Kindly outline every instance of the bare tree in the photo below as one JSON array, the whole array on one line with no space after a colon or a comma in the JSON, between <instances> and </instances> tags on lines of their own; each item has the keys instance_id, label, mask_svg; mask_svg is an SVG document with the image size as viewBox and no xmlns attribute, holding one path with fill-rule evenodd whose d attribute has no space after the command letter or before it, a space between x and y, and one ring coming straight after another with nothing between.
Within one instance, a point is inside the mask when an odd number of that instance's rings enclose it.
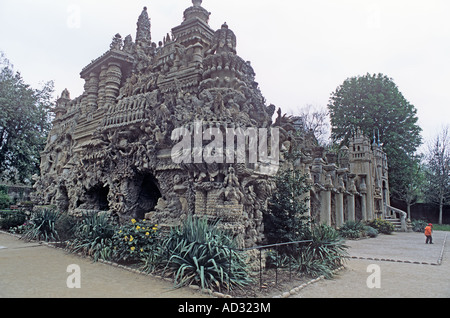
<instances>
[{"instance_id":1,"label":"bare tree","mask_svg":"<svg viewBox=\"0 0 450 318\"><path fill-rule=\"evenodd\" d=\"M450 204L450 137L449 126L445 126L442 130L428 145L428 151L426 155L426 160L427 172L426 170L427 182L426 197L429 202L439 206L439 224L442 224L443 205Z\"/></svg>"},{"instance_id":2,"label":"bare tree","mask_svg":"<svg viewBox=\"0 0 450 318\"><path fill-rule=\"evenodd\" d=\"M299 115L302 119L305 131L312 131L320 145L327 145L330 135L330 128L328 112L326 109L321 109L310 104L300 109Z\"/></svg>"}]
</instances>

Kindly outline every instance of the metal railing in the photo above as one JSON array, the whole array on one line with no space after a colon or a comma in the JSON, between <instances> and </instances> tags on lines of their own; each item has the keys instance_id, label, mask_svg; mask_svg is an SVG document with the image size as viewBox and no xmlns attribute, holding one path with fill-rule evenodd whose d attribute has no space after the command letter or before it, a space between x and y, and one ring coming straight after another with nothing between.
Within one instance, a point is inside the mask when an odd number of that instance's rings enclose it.
<instances>
[{"instance_id":1,"label":"metal railing","mask_svg":"<svg viewBox=\"0 0 450 318\"><path fill-rule=\"evenodd\" d=\"M272 244L240 249L238 248L232 248L225 246L222 248L226 248L230 251L229 254L230 260L229 258L228 279L228 288L230 288L230 279L232 259L232 255L231 251L240 252L246 252L254 250L259 250L259 285L261 291L263 283L262 274L263 273L262 258L263 250L266 250L275 248L277 260L275 268L275 285L278 285L278 268L279 270L278 261L279 252L278 254L278 248L282 246L288 246L301 244L312 243L314 240L303 240L301 241L297 241L281 243ZM289 257L289 279L292 279L292 261Z\"/></svg>"}]
</instances>

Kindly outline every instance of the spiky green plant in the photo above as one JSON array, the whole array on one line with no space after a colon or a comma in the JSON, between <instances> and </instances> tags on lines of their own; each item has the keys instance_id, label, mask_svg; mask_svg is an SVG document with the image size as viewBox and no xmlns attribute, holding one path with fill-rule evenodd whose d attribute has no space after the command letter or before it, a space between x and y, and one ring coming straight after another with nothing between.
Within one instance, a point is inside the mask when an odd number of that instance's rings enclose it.
<instances>
[{"instance_id":1,"label":"spiky green plant","mask_svg":"<svg viewBox=\"0 0 450 318\"><path fill-rule=\"evenodd\" d=\"M218 222L208 223L207 219L203 218L189 217L182 225L171 230L170 234L163 242L161 248L165 252L160 254L163 260L161 263L166 264L165 271L169 270L174 273L175 286L178 287L194 284L199 286L204 289L208 288L220 290L222 288L231 289L235 287L242 287L248 285L251 281L243 255L235 250L236 244L234 240L224 231L218 227Z\"/></svg>"},{"instance_id":2,"label":"spiky green plant","mask_svg":"<svg viewBox=\"0 0 450 318\"><path fill-rule=\"evenodd\" d=\"M114 233L114 227L109 223L108 215L100 213L101 214L94 214L84 217L82 221L78 223L75 229L74 239L68 243L68 247L71 252L76 253L80 252L82 254L91 256L96 262L100 259L108 260L111 258L113 250L112 247L112 237Z\"/></svg>"},{"instance_id":3,"label":"spiky green plant","mask_svg":"<svg viewBox=\"0 0 450 318\"><path fill-rule=\"evenodd\" d=\"M42 240L47 242L51 241L55 241L59 240L59 236L55 225L61 215L58 211L49 209L43 209L41 210L36 210L31 217L27 231L23 234L23 239L28 240Z\"/></svg>"},{"instance_id":4,"label":"spiky green plant","mask_svg":"<svg viewBox=\"0 0 450 318\"><path fill-rule=\"evenodd\" d=\"M337 231L333 228L324 224L312 227L311 236L312 242L298 250L299 252L294 260L299 271L315 275L313 276L325 275L327 278L331 276L333 270L343 265L344 260L347 255L347 247L344 243L344 241Z\"/></svg>"},{"instance_id":5,"label":"spiky green plant","mask_svg":"<svg viewBox=\"0 0 450 318\"><path fill-rule=\"evenodd\" d=\"M339 230L339 233L342 237L350 239L355 239L360 238L365 231L365 225L360 221L352 221L350 220L345 222Z\"/></svg>"}]
</instances>

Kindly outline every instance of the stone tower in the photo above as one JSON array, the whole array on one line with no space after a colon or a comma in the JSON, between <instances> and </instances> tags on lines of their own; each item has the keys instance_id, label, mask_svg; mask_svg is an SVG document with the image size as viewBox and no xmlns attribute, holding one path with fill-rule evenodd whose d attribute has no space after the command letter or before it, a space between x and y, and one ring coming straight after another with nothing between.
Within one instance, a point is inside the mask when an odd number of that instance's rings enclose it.
<instances>
[{"instance_id":1,"label":"stone tower","mask_svg":"<svg viewBox=\"0 0 450 318\"><path fill-rule=\"evenodd\" d=\"M374 139L372 146L370 140L359 128L355 134L353 139L350 143L349 152L349 161L350 171L356 175L356 184L361 191L362 220L371 220L375 218L380 218L385 215L385 206L389 204L388 169L386 156L382 149L381 145Z\"/></svg>"},{"instance_id":2,"label":"stone tower","mask_svg":"<svg viewBox=\"0 0 450 318\"><path fill-rule=\"evenodd\" d=\"M42 204L54 204L74 215L107 211L121 223L133 218L147 218L158 224L169 226L179 224L190 214L203 215L213 219L221 218L223 226L232 230L244 247L263 241L263 212L272 188L271 177L260 170L264 165L238 161L226 154L228 160L209 162L174 162L171 151L179 141L175 132L180 129L192 135L200 135L200 150L211 143L210 131L225 135L239 128L271 128L274 105L267 106L255 80L255 73L249 63L237 55L235 33L225 24L215 32L209 25L209 12L201 5L202 1L194 0L193 5L184 11L183 21L157 44L152 41L148 11L146 6L138 18L136 40L129 35L123 39L119 33L113 37L109 50L86 66L80 74L85 81L85 88L82 95L72 100L65 91L54 110L57 115L45 149L42 154L41 177L36 184L37 194Z\"/></svg>"}]
</instances>

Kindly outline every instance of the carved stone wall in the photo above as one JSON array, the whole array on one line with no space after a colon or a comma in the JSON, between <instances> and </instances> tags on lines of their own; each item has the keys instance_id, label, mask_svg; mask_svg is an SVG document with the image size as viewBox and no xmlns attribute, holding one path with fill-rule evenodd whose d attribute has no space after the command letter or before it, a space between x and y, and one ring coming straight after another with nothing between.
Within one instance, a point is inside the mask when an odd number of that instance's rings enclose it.
<instances>
[{"instance_id":1,"label":"carved stone wall","mask_svg":"<svg viewBox=\"0 0 450 318\"><path fill-rule=\"evenodd\" d=\"M314 138L295 123L296 118L282 116L279 109L277 120L271 121L276 109L274 105L267 105L259 89L251 64L237 55L235 33L225 24L215 32L208 23L210 13L201 6L202 1L194 0L192 6L185 10L183 22L157 44L151 41L150 19L145 7L138 19L136 41L129 34L124 41L119 33L114 36L109 50L86 66L80 74L85 81L84 93L73 100L66 89L58 100L54 111L56 115L45 149L42 153L41 174L36 183L36 200L43 204L54 204L74 215L87 211L109 210L121 223L133 218L146 218L163 226L179 225L190 213L222 220L222 226L231 230L238 238L242 246L253 246L264 241L263 213L267 208L267 202L274 188L273 177L266 172L267 165L235 161L222 163L192 162L174 163L171 151L177 142L172 136L175 129L182 127L193 136L199 128L203 132L215 129L224 135L236 128L279 128L280 149L290 151L296 148L303 154L297 166L310 176L313 187L311 194L311 217L321 222L332 223L338 226L347 218L355 218L360 200L364 218L373 217L383 205L375 200L383 200L379 190L388 191L386 158L380 148L370 149L358 134L348 150L343 151L340 170L334 157L315 145ZM245 157L258 155L249 150L247 141ZM207 146L212 141L203 139L200 146Z\"/></svg>"}]
</instances>

